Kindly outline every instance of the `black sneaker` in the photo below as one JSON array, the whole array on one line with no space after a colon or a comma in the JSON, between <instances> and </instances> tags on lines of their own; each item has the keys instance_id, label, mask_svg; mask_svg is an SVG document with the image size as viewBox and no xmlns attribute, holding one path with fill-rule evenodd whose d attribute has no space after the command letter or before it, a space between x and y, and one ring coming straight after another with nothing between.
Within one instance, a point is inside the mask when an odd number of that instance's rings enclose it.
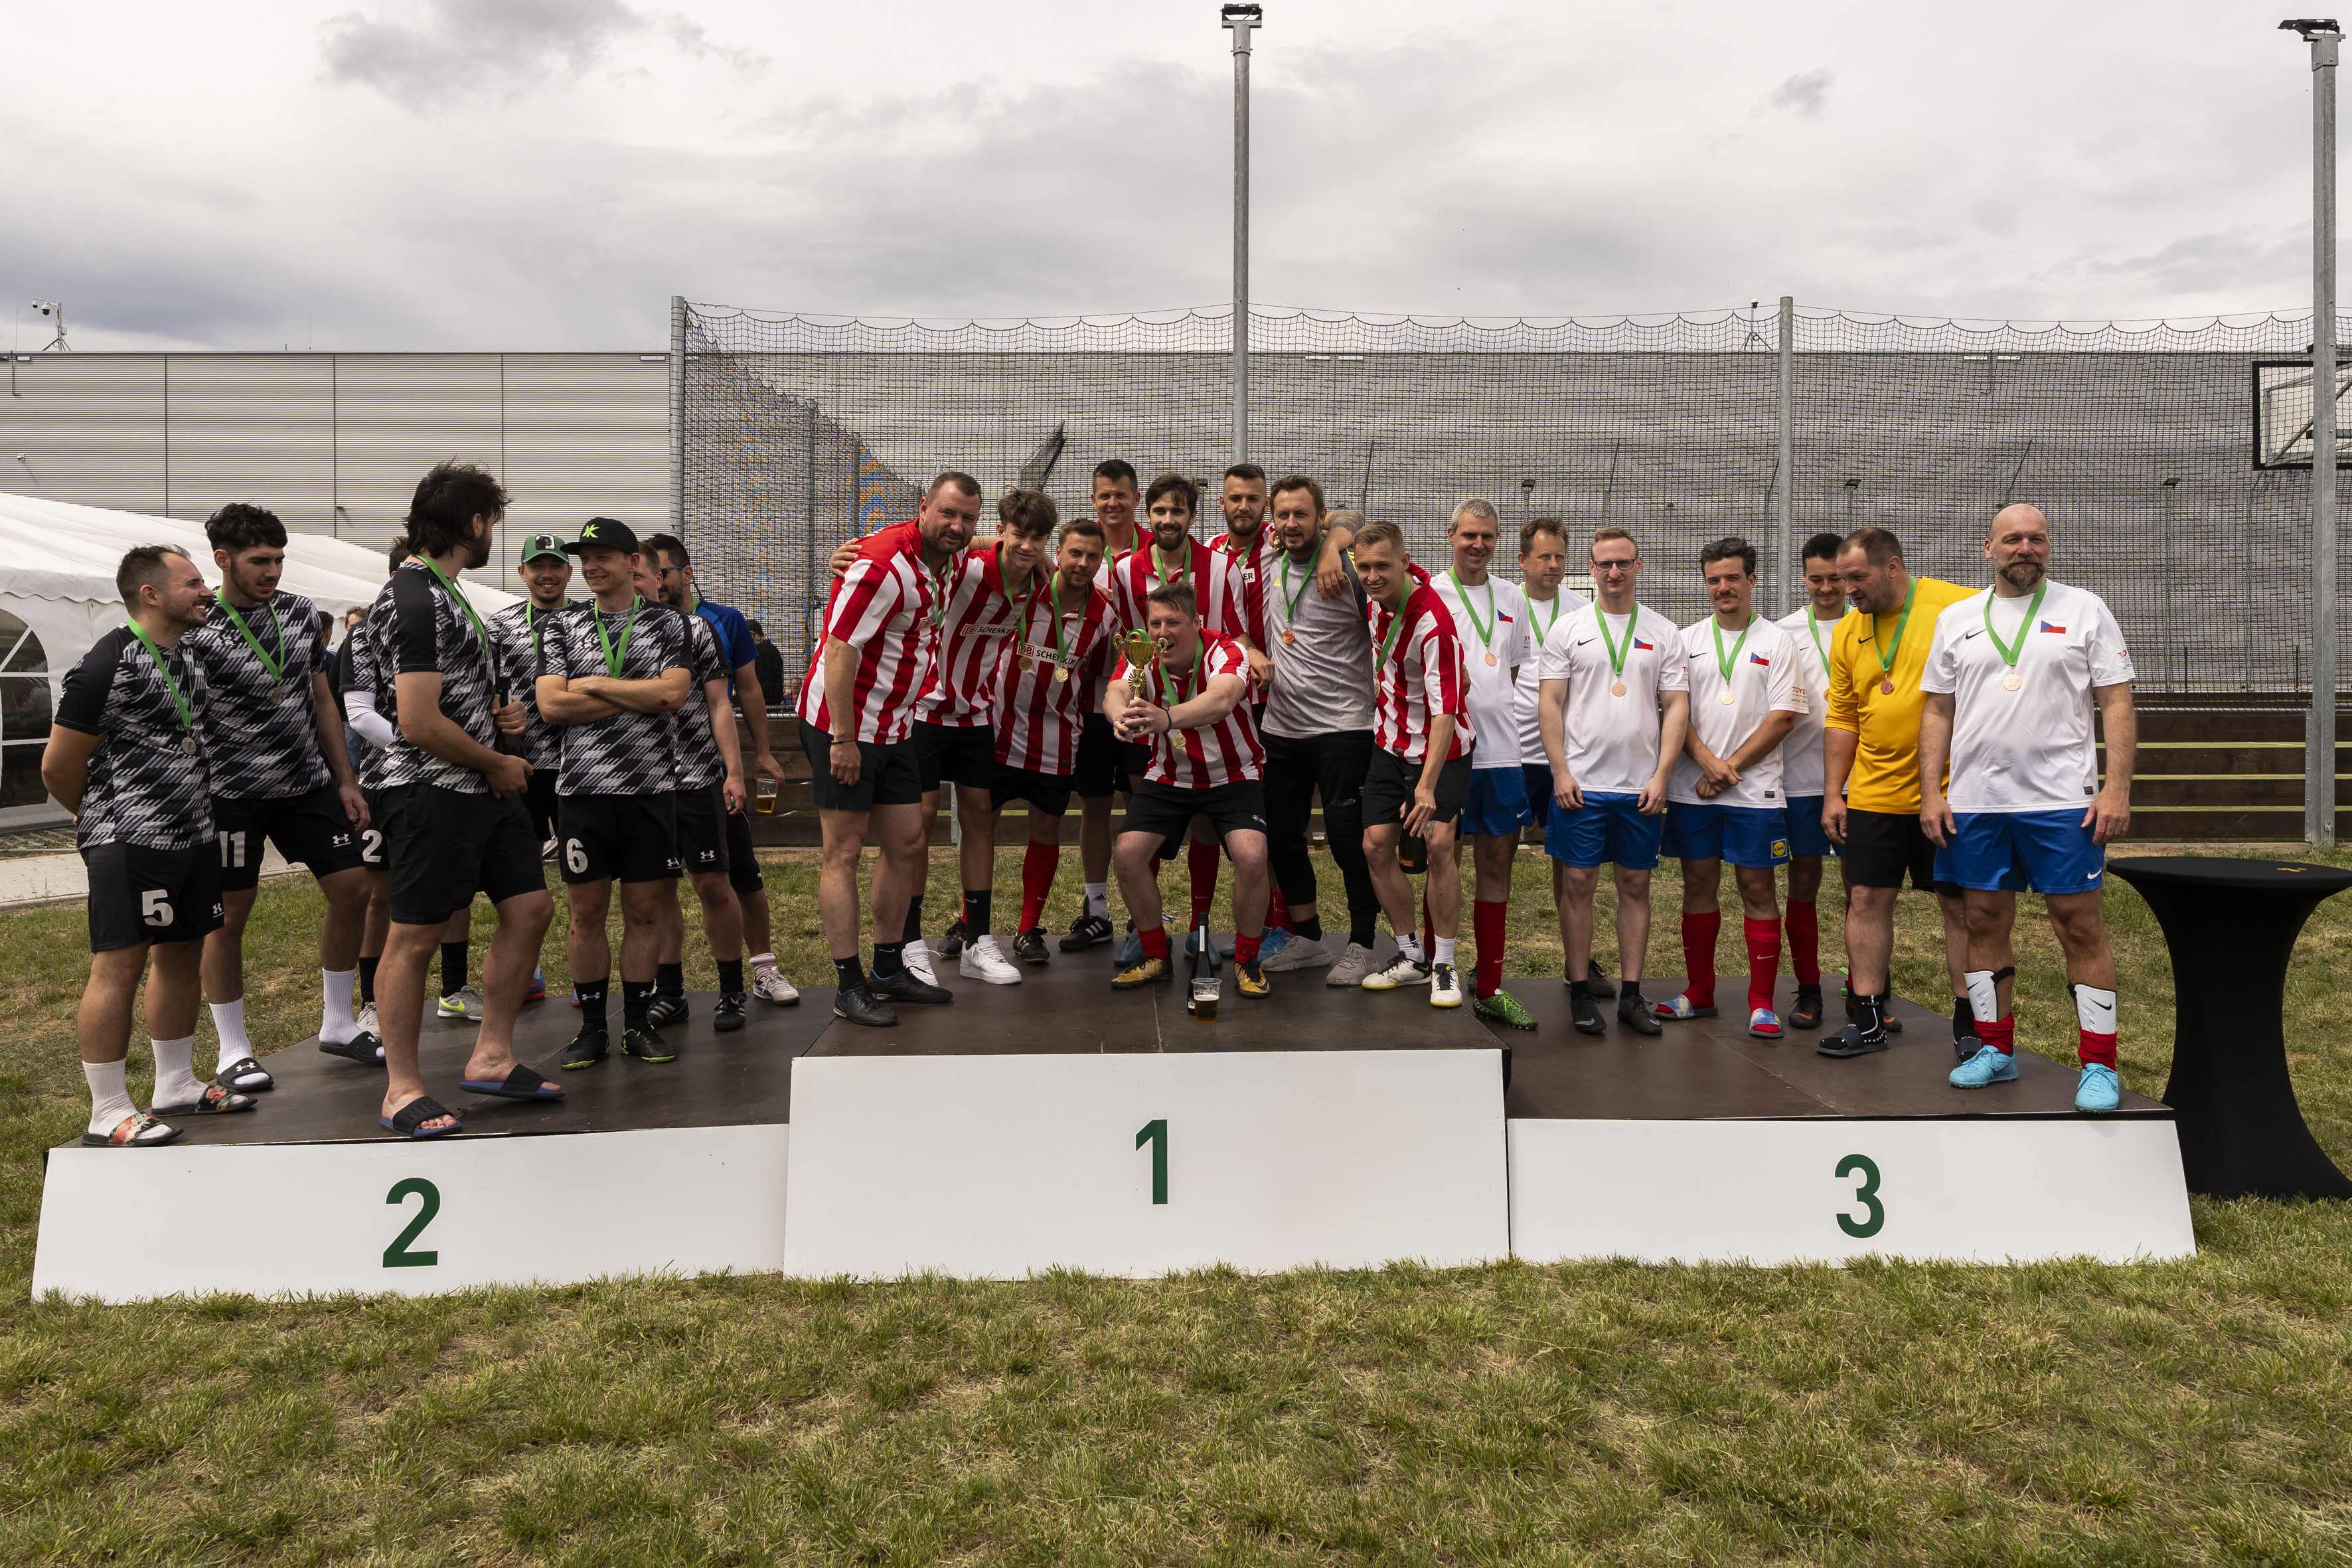
<instances>
[{"instance_id":1,"label":"black sneaker","mask_svg":"<svg viewBox=\"0 0 2352 1568\"><path fill-rule=\"evenodd\" d=\"M649 1024L634 1025L625 1027L622 1047L624 1054L652 1064L667 1063L675 1059L678 1054L677 1048L663 1039L656 1027Z\"/></svg>"},{"instance_id":2,"label":"black sneaker","mask_svg":"<svg viewBox=\"0 0 2352 1568\"><path fill-rule=\"evenodd\" d=\"M657 994L648 1009L647 1021L655 1029L687 1021L690 1015L689 1004L683 994Z\"/></svg>"},{"instance_id":3,"label":"black sneaker","mask_svg":"<svg viewBox=\"0 0 2352 1568\"><path fill-rule=\"evenodd\" d=\"M940 958L953 959L959 956L969 935L968 928L964 920L960 917L950 924L939 942L933 945L932 951Z\"/></svg>"},{"instance_id":4,"label":"black sneaker","mask_svg":"<svg viewBox=\"0 0 2352 1568\"><path fill-rule=\"evenodd\" d=\"M1587 992L1595 998L1604 1000L1615 998L1618 993L1615 983L1612 978L1601 975L1596 965L1588 965Z\"/></svg>"},{"instance_id":5,"label":"black sneaker","mask_svg":"<svg viewBox=\"0 0 2352 1568\"><path fill-rule=\"evenodd\" d=\"M1654 1014L1653 1005L1637 994L1619 994L1617 1001L1617 1018L1619 1023L1638 1034L1649 1037L1663 1035L1663 1027Z\"/></svg>"},{"instance_id":6,"label":"black sneaker","mask_svg":"<svg viewBox=\"0 0 2352 1568\"><path fill-rule=\"evenodd\" d=\"M579 1070L593 1068L604 1059L609 1052L609 1035L603 1027L583 1026L570 1046L561 1065L566 1070Z\"/></svg>"},{"instance_id":7,"label":"black sneaker","mask_svg":"<svg viewBox=\"0 0 2352 1568\"><path fill-rule=\"evenodd\" d=\"M1796 1002L1786 1020L1790 1027L1810 1030L1819 1028L1822 1020L1823 1004L1822 989L1818 984L1810 985L1799 984Z\"/></svg>"},{"instance_id":8,"label":"black sneaker","mask_svg":"<svg viewBox=\"0 0 2352 1568\"><path fill-rule=\"evenodd\" d=\"M1605 1033L1606 1026L1594 999L1588 992L1571 992L1570 999L1572 1026L1580 1033L1590 1036L1599 1036Z\"/></svg>"},{"instance_id":9,"label":"black sneaker","mask_svg":"<svg viewBox=\"0 0 2352 1568\"><path fill-rule=\"evenodd\" d=\"M1828 1057L1844 1058L1886 1050L1890 1047L1890 1041L1883 1031L1875 1038L1866 1037L1858 1025L1850 1024L1816 1043L1817 1053Z\"/></svg>"},{"instance_id":10,"label":"black sneaker","mask_svg":"<svg viewBox=\"0 0 2352 1568\"><path fill-rule=\"evenodd\" d=\"M1060 939L1058 946L1063 952L1076 952L1111 939L1113 932L1111 923L1107 915L1087 913L1082 915L1074 924L1069 932Z\"/></svg>"},{"instance_id":11,"label":"black sneaker","mask_svg":"<svg viewBox=\"0 0 2352 1568\"><path fill-rule=\"evenodd\" d=\"M902 970L890 975L869 975L867 987L873 998L884 1003L917 1004L938 1004L952 1002L952 992L943 987L928 984L911 971Z\"/></svg>"},{"instance_id":12,"label":"black sneaker","mask_svg":"<svg viewBox=\"0 0 2352 1568\"><path fill-rule=\"evenodd\" d=\"M1864 1021L1852 993L1848 990L1844 994L1845 1012L1848 1021L1859 1030ZM1881 1022L1884 1033L1890 1035L1897 1035L1903 1032L1902 1023L1888 1011L1882 1014Z\"/></svg>"},{"instance_id":13,"label":"black sneaker","mask_svg":"<svg viewBox=\"0 0 2352 1568\"><path fill-rule=\"evenodd\" d=\"M723 993L713 1013L713 1027L716 1032L724 1033L740 1030L745 1025L749 996L743 992Z\"/></svg>"},{"instance_id":14,"label":"black sneaker","mask_svg":"<svg viewBox=\"0 0 2352 1568\"><path fill-rule=\"evenodd\" d=\"M1013 956L1019 962L1029 964L1043 964L1049 962L1050 954L1045 943L1044 929L1040 926L1015 933L1012 946Z\"/></svg>"},{"instance_id":15,"label":"black sneaker","mask_svg":"<svg viewBox=\"0 0 2352 1568\"><path fill-rule=\"evenodd\" d=\"M834 1016L858 1026L879 1027L895 1026L898 1021L895 1012L878 1003L866 986L862 984L836 991L834 1007Z\"/></svg>"}]
</instances>

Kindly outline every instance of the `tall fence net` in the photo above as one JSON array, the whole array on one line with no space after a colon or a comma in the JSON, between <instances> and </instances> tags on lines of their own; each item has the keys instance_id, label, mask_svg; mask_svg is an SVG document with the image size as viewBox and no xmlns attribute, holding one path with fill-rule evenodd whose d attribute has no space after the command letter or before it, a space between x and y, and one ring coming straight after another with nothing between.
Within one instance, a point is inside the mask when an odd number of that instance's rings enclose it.
<instances>
[{"instance_id":1,"label":"tall fence net","mask_svg":"<svg viewBox=\"0 0 2352 1568\"><path fill-rule=\"evenodd\" d=\"M1511 531L1529 516L1559 516L1577 534L1609 523L1633 531L1645 555L1643 600L1685 624L1706 613L1696 557L1702 543L1729 532L1767 546L1780 484L1790 486L1791 550L1811 534L1879 523L1901 534L1913 570L1970 584L1985 582L1984 524L2001 503L2031 500L2053 519L2055 576L2104 595L2135 648L2144 689L2286 693L2308 687L2309 472L2256 465L2255 380L2260 363L2308 353L2309 317L2223 318L2199 323L1970 323L1800 310L1793 321L1791 474L1780 475L1780 325L1774 311L1485 323L1252 311L1251 458L1272 473L1314 474L1333 501L1400 523L1417 559L1444 563L1446 518L1465 495L1493 499ZM687 306L678 457L686 534L715 593L764 617L796 687L822 613L826 556L842 538L911 514L922 483L942 468L971 471L994 494L1021 482L1046 489L1069 516L1089 511L1090 470L1104 458L1210 480L1225 468L1232 446L1230 312L1019 322L887 323ZM1762 599L1776 613L1799 605L1795 563L1766 559Z\"/></svg>"}]
</instances>

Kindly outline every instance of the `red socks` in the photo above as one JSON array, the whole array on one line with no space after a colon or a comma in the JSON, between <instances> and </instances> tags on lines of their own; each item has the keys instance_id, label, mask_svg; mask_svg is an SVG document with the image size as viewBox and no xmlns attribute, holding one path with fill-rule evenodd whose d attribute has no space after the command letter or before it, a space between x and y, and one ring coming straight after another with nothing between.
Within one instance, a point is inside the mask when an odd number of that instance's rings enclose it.
<instances>
[{"instance_id":1,"label":"red socks","mask_svg":"<svg viewBox=\"0 0 2352 1568\"><path fill-rule=\"evenodd\" d=\"M1251 935L1237 932L1235 936L1235 961L1239 963L1254 963L1258 957L1264 934Z\"/></svg>"},{"instance_id":2,"label":"red socks","mask_svg":"<svg viewBox=\"0 0 2352 1568\"><path fill-rule=\"evenodd\" d=\"M2078 1051L2082 1063L2102 1065L2113 1069L2116 1064L2117 1036L2113 1033L2098 1033L2078 1027L2079 1039Z\"/></svg>"},{"instance_id":3,"label":"red socks","mask_svg":"<svg viewBox=\"0 0 2352 1568\"><path fill-rule=\"evenodd\" d=\"M1720 911L1699 914L1685 913L1681 919L1681 933L1688 981L1684 994L1696 1008L1716 1006L1715 993L1716 981L1715 954L1721 921Z\"/></svg>"},{"instance_id":4,"label":"red socks","mask_svg":"<svg viewBox=\"0 0 2352 1568\"><path fill-rule=\"evenodd\" d=\"M1219 873L1220 846L1215 843L1190 842L1187 850L1187 860L1191 881L1191 924L1196 930L1213 904Z\"/></svg>"},{"instance_id":5,"label":"red socks","mask_svg":"<svg viewBox=\"0 0 2352 1568\"><path fill-rule=\"evenodd\" d=\"M2014 1055L2015 1019L2013 1013L1996 1021L1990 1021L1979 1018L1975 1021L1975 1035L1984 1045L1993 1047L2006 1055Z\"/></svg>"},{"instance_id":6,"label":"red socks","mask_svg":"<svg viewBox=\"0 0 2352 1568\"><path fill-rule=\"evenodd\" d=\"M1821 980L1818 924L1815 901L1791 900L1786 906L1785 925L1788 955L1794 976L1801 985L1819 986Z\"/></svg>"},{"instance_id":7,"label":"red socks","mask_svg":"<svg viewBox=\"0 0 2352 1568\"><path fill-rule=\"evenodd\" d=\"M1024 860L1022 879L1024 894L1018 931L1036 929L1042 920L1042 912L1058 868L1060 845L1032 840L1027 847Z\"/></svg>"},{"instance_id":8,"label":"red socks","mask_svg":"<svg viewBox=\"0 0 2352 1568\"><path fill-rule=\"evenodd\" d=\"M1748 1000L1750 1010L1772 1007L1780 951L1780 925L1778 920L1759 920L1743 917L1743 928L1748 963Z\"/></svg>"},{"instance_id":9,"label":"red socks","mask_svg":"<svg viewBox=\"0 0 2352 1568\"><path fill-rule=\"evenodd\" d=\"M1473 900L1473 930L1477 959L1474 994L1478 997L1492 996L1499 988L1507 939L1507 902Z\"/></svg>"},{"instance_id":10,"label":"red socks","mask_svg":"<svg viewBox=\"0 0 2352 1568\"><path fill-rule=\"evenodd\" d=\"M1266 929L1295 931L1286 898L1277 885L1271 889L1269 907L1265 922Z\"/></svg>"},{"instance_id":11,"label":"red socks","mask_svg":"<svg viewBox=\"0 0 2352 1568\"><path fill-rule=\"evenodd\" d=\"M1156 958L1165 961L1169 955L1169 938L1165 927L1155 923L1148 929L1139 929L1138 932L1143 954L1147 960Z\"/></svg>"}]
</instances>

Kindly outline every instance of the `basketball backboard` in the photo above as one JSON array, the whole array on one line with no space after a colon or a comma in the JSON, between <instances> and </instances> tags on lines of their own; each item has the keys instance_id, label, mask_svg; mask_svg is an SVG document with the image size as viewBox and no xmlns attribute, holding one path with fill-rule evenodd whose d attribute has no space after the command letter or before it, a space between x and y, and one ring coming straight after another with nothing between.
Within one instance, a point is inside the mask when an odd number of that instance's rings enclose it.
<instances>
[{"instance_id":1,"label":"basketball backboard","mask_svg":"<svg viewBox=\"0 0 2352 1568\"><path fill-rule=\"evenodd\" d=\"M2257 469L2308 469L2312 464L2315 404L2311 362L2306 358L2289 360L2256 360L2252 366L2252 466ZM2352 407L2352 363L2339 358L2337 375L2337 467L2352 467L2352 426L2345 424Z\"/></svg>"}]
</instances>

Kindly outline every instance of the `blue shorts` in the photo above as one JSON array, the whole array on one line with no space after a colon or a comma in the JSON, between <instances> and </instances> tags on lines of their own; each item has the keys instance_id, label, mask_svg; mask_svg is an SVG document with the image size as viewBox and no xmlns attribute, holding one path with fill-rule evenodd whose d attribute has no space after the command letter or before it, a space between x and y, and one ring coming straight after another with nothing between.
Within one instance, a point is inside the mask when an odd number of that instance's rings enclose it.
<instances>
[{"instance_id":1,"label":"blue shorts","mask_svg":"<svg viewBox=\"0 0 2352 1568\"><path fill-rule=\"evenodd\" d=\"M1511 836L1532 819L1523 777L1517 766L1472 769L1469 789L1460 819L1459 831L1466 835Z\"/></svg>"},{"instance_id":2,"label":"blue shorts","mask_svg":"<svg viewBox=\"0 0 2352 1568\"><path fill-rule=\"evenodd\" d=\"M1624 869L1647 870L1657 866L1664 824L1661 817L1639 813L1636 795L1584 793L1582 807L1573 810L1552 809L1546 826L1545 852L1551 858L1573 868L1593 868L1609 861Z\"/></svg>"},{"instance_id":3,"label":"blue shorts","mask_svg":"<svg viewBox=\"0 0 2352 1568\"><path fill-rule=\"evenodd\" d=\"M1664 855L1685 860L1728 860L1733 866L1750 868L1769 868L1785 864L1790 857L1786 814L1781 808L1737 806L1715 803L1668 802L1661 850Z\"/></svg>"},{"instance_id":4,"label":"blue shorts","mask_svg":"<svg viewBox=\"0 0 2352 1568\"><path fill-rule=\"evenodd\" d=\"M1549 763L1521 763L1521 771L1525 799L1534 824L1540 828L1547 826L1554 802L1552 774Z\"/></svg>"},{"instance_id":5,"label":"blue shorts","mask_svg":"<svg viewBox=\"0 0 2352 1568\"><path fill-rule=\"evenodd\" d=\"M1954 843L1935 852L1936 880L1975 890L2030 890L2049 896L2097 891L2103 885L2104 848L2094 842L2092 828L2083 825L2084 810L2071 807L2047 811L1957 813Z\"/></svg>"},{"instance_id":6,"label":"blue shorts","mask_svg":"<svg viewBox=\"0 0 2352 1568\"><path fill-rule=\"evenodd\" d=\"M1788 797L1786 805L1789 847L1791 856L1816 857L1833 857L1840 853L1838 847L1828 837L1822 820L1824 796Z\"/></svg>"}]
</instances>

